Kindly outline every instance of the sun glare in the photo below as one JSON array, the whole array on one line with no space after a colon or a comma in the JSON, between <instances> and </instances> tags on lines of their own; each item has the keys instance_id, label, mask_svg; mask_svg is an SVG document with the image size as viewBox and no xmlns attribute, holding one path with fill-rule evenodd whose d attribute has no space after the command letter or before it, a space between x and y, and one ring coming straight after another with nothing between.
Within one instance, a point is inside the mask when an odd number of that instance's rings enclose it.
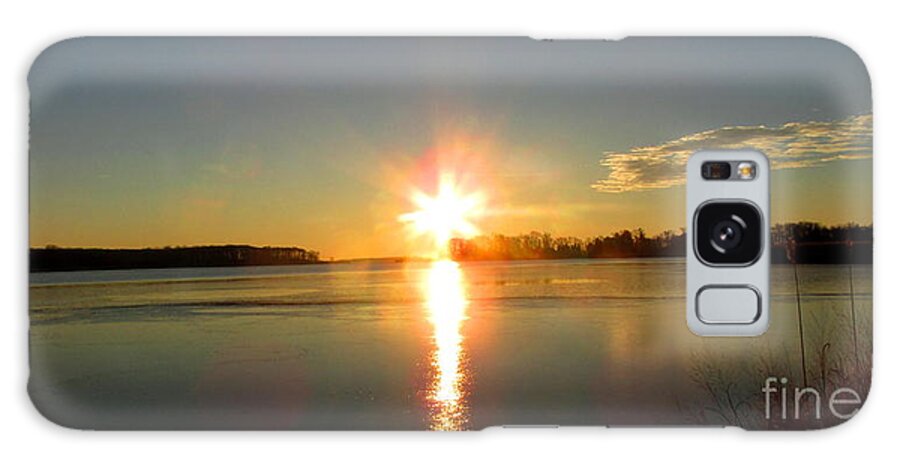
<instances>
[{"instance_id":1,"label":"sun glare","mask_svg":"<svg viewBox=\"0 0 900 464\"><path fill-rule=\"evenodd\" d=\"M443 175L440 179L437 192L433 197L418 190L412 194L412 201L419 210L400 215L398 219L402 222L409 224L416 236L429 236L433 242L434 250L441 258L446 254L448 242L453 238L469 238L480 233L473 220L482 215L484 210L484 196L479 192L466 193L462 191L452 175Z\"/></svg>"}]
</instances>

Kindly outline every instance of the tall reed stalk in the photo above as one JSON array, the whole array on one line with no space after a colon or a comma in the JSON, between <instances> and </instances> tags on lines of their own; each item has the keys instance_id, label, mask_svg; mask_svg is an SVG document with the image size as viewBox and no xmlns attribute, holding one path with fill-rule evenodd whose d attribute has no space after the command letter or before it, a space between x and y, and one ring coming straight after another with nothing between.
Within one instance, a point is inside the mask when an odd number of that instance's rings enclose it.
<instances>
[{"instance_id":1,"label":"tall reed stalk","mask_svg":"<svg viewBox=\"0 0 900 464\"><path fill-rule=\"evenodd\" d=\"M858 339L857 320L855 308L855 296L853 270L853 242L849 240L848 247L850 251L849 256L848 272L849 282L851 316L852 324L853 338L855 359L858 367L860 362L858 348Z\"/></svg>"},{"instance_id":2,"label":"tall reed stalk","mask_svg":"<svg viewBox=\"0 0 900 464\"><path fill-rule=\"evenodd\" d=\"M809 386L807 376L806 353L802 311L798 268L796 252L797 252L797 243L793 239L789 243L789 256L792 263L795 283L797 310L800 345L801 364L804 388Z\"/></svg>"}]
</instances>

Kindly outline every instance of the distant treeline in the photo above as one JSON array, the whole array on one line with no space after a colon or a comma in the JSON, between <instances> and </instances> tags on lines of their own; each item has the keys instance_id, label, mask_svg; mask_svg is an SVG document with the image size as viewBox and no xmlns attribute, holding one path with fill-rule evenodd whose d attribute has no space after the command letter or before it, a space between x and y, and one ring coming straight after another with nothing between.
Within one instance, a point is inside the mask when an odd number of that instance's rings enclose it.
<instances>
[{"instance_id":1,"label":"distant treeline","mask_svg":"<svg viewBox=\"0 0 900 464\"><path fill-rule=\"evenodd\" d=\"M648 236L641 228L633 231L624 230L608 235L584 239L576 237L555 237L547 233L534 232L525 235L511 236L499 235L481 236L470 239L455 239L451 241L449 250L453 259L460 261L601 258L623 258L676 257L685 256L686 248L684 231L666 231L658 235ZM792 262L817 264L850 263L872 263L872 227L853 224L833 226L802 222L776 225L772 230L772 261L776 263Z\"/></svg>"},{"instance_id":2,"label":"distant treeline","mask_svg":"<svg viewBox=\"0 0 900 464\"><path fill-rule=\"evenodd\" d=\"M526 235L510 236L501 235L481 236L470 239L453 239L450 244L450 253L454 260L515 260L548 259L605 258L619 258L683 256L685 248L684 232L676 233L670 231L651 237L646 235L641 228L633 232L625 230L606 236L583 239L575 237L554 237L548 233L532 232Z\"/></svg>"},{"instance_id":3,"label":"distant treeline","mask_svg":"<svg viewBox=\"0 0 900 464\"><path fill-rule=\"evenodd\" d=\"M35 272L87 270L204 267L251 266L305 264L319 262L319 253L315 251L291 247L257 247L245 245L226 245L218 246L174 247L138 249L106 249L49 247L30 250L30 271Z\"/></svg>"},{"instance_id":4,"label":"distant treeline","mask_svg":"<svg viewBox=\"0 0 900 464\"><path fill-rule=\"evenodd\" d=\"M842 263L869 264L873 262L873 227L854 224L827 226L810 222L779 224L772 228L772 263L789 263L838 264Z\"/></svg>"},{"instance_id":5,"label":"distant treeline","mask_svg":"<svg viewBox=\"0 0 900 464\"><path fill-rule=\"evenodd\" d=\"M153 268L254 266L320 263L319 252L295 247L256 247L244 245L178 247L135 249L58 248L52 247L30 249L30 268L31 272ZM497 235L481 236L470 239L453 239L449 245L451 257L457 261L608 258L683 257L686 251L684 231L667 231L650 237L641 228L633 231L624 230L608 235L584 239L576 237L555 237L547 233L533 232L529 234L513 236ZM815 264L872 263L873 227L854 224L827 226L815 223L803 222L776 225L771 229L772 263L806 263Z\"/></svg>"}]
</instances>

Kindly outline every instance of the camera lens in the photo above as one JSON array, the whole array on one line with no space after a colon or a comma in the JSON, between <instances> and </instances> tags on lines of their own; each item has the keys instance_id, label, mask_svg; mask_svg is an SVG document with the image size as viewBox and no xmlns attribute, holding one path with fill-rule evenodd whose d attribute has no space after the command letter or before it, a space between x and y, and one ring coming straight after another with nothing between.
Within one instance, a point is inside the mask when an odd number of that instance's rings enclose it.
<instances>
[{"instance_id":1,"label":"camera lens","mask_svg":"<svg viewBox=\"0 0 900 464\"><path fill-rule=\"evenodd\" d=\"M749 202L711 202L703 204L695 213L694 236L694 250L701 261L708 265L746 266L755 262L761 254L763 240L762 219L758 209Z\"/></svg>"},{"instance_id":2,"label":"camera lens","mask_svg":"<svg viewBox=\"0 0 900 464\"><path fill-rule=\"evenodd\" d=\"M719 222L714 226L710 235L712 239L714 248L721 253L724 253L739 246L742 238L742 227L736 220L728 219Z\"/></svg>"}]
</instances>

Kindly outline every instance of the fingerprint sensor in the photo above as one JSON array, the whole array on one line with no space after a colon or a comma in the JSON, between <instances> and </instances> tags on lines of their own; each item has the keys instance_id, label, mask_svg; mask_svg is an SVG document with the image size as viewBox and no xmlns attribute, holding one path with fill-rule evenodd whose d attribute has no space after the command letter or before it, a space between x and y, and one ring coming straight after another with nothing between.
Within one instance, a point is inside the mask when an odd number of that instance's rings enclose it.
<instances>
[{"instance_id":1,"label":"fingerprint sensor","mask_svg":"<svg viewBox=\"0 0 900 464\"><path fill-rule=\"evenodd\" d=\"M701 288L697 294L696 307L698 319L705 324L751 324L758 320L761 314L761 298L759 292L754 287L743 285L709 285Z\"/></svg>"}]
</instances>

